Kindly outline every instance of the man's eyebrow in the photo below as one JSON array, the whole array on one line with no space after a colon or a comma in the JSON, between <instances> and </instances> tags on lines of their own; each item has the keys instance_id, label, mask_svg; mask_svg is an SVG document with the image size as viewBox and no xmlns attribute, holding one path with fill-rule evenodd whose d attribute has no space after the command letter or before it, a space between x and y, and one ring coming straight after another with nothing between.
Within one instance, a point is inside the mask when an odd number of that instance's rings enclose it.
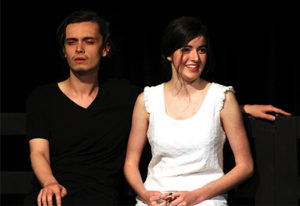
<instances>
[{"instance_id":1,"label":"man's eyebrow","mask_svg":"<svg viewBox=\"0 0 300 206\"><path fill-rule=\"evenodd\" d=\"M75 38L66 38L65 41L77 41L79 39Z\"/></svg>"},{"instance_id":2,"label":"man's eyebrow","mask_svg":"<svg viewBox=\"0 0 300 206\"><path fill-rule=\"evenodd\" d=\"M98 38L94 37L84 37L83 40L96 40Z\"/></svg>"},{"instance_id":3,"label":"man's eyebrow","mask_svg":"<svg viewBox=\"0 0 300 206\"><path fill-rule=\"evenodd\" d=\"M66 38L66 41L78 41L78 38L72 37L68 38ZM84 37L83 40L90 40L91 39L95 40L98 38L94 37Z\"/></svg>"}]
</instances>

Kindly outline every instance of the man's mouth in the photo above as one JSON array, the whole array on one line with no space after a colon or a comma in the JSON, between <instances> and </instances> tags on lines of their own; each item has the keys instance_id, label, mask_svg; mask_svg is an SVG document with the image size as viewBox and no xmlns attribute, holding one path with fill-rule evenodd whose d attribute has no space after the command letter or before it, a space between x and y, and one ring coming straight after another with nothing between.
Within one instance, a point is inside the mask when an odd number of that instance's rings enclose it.
<instances>
[{"instance_id":1,"label":"man's mouth","mask_svg":"<svg viewBox=\"0 0 300 206\"><path fill-rule=\"evenodd\" d=\"M86 61L86 59L82 57L77 57L73 60L77 63L82 63Z\"/></svg>"}]
</instances>

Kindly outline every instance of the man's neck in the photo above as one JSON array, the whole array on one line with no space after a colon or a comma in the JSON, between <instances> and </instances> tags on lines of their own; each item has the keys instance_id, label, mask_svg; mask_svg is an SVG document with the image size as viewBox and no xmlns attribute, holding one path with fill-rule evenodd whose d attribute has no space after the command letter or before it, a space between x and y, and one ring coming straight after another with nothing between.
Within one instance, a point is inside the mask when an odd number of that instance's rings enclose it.
<instances>
[{"instance_id":1,"label":"man's neck","mask_svg":"<svg viewBox=\"0 0 300 206\"><path fill-rule=\"evenodd\" d=\"M96 92L97 93L99 85L98 82L98 78L97 73L82 74L78 73L70 72L70 76L65 82L66 89L74 95L87 96L85 95L89 96Z\"/></svg>"},{"instance_id":2,"label":"man's neck","mask_svg":"<svg viewBox=\"0 0 300 206\"><path fill-rule=\"evenodd\" d=\"M67 97L78 105L84 108L88 108L95 99L98 93L99 89L98 81L88 81L90 82L80 81L80 80L75 78L75 79L70 77L66 80L62 82L59 82L58 85L60 89Z\"/></svg>"},{"instance_id":3,"label":"man's neck","mask_svg":"<svg viewBox=\"0 0 300 206\"><path fill-rule=\"evenodd\" d=\"M66 89L69 94L69 92L72 93L74 95L85 96L89 96L96 92L94 91L96 90L98 91L99 86L97 80L93 81L87 81L89 82L83 81L79 80L81 79L68 78L65 82Z\"/></svg>"}]
</instances>

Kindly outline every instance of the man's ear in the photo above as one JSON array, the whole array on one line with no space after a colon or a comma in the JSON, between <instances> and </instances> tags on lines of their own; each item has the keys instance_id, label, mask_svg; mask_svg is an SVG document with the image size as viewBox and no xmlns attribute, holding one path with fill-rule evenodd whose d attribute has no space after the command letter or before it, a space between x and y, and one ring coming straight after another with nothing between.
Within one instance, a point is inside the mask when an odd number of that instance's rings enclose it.
<instances>
[{"instance_id":1,"label":"man's ear","mask_svg":"<svg viewBox=\"0 0 300 206\"><path fill-rule=\"evenodd\" d=\"M102 57L105 57L109 54L111 47L110 43L106 43L106 44L103 48L102 53Z\"/></svg>"},{"instance_id":2,"label":"man's ear","mask_svg":"<svg viewBox=\"0 0 300 206\"><path fill-rule=\"evenodd\" d=\"M67 58L66 51L65 53L65 48L62 48L62 51L65 58Z\"/></svg>"}]
</instances>

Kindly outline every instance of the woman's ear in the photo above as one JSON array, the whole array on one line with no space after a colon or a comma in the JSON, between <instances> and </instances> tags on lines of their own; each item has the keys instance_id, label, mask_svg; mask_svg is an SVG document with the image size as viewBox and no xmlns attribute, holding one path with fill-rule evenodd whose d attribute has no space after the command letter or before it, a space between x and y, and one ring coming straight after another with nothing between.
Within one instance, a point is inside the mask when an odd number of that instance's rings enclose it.
<instances>
[{"instance_id":1,"label":"woman's ear","mask_svg":"<svg viewBox=\"0 0 300 206\"><path fill-rule=\"evenodd\" d=\"M169 56L168 55L167 60L171 62L172 60L171 56Z\"/></svg>"}]
</instances>

